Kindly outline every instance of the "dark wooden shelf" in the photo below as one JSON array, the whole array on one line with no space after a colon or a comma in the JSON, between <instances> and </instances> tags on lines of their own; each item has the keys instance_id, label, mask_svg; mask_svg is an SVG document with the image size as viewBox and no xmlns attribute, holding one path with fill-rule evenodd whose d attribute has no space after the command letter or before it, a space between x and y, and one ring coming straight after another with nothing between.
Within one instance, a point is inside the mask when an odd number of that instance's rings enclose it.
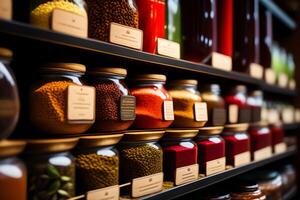
<instances>
[{"instance_id":1,"label":"dark wooden shelf","mask_svg":"<svg viewBox=\"0 0 300 200\"><path fill-rule=\"evenodd\" d=\"M291 130L295 130L300 128L300 123L294 123L290 124L284 124L283 127L286 131Z\"/></svg>"}]
</instances>

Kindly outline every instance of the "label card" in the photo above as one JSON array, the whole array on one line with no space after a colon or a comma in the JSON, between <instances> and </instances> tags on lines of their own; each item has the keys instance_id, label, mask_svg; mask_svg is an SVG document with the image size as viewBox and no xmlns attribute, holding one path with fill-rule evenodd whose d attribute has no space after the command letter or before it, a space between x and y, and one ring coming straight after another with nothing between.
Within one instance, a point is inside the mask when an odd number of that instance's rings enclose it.
<instances>
[{"instance_id":1,"label":"label card","mask_svg":"<svg viewBox=\"0 0 300 200\"><path fill-rule=\"evenodd\" d=\"M179 43L164 39L160 38L158 38L157 41L157 52L158 54L166 56L175 58L180 59L180 45Z\"/></svg>"},{"instance_id":2,"label":"label card","mask_svg":"<svg viewBox=\"0 0 300 200\"><path fill-rule=\"evenodd\" d=\"M77 86L73 85L68 87L68 92L67 113L67 119L71 121L89 121L93 122L95 119L95 89L94 87L86 86Z\"/></svg>"},{"instance_id":3,"label":"label card","mask_svg":"<svg viewBox=\"0 0 300 200\"><path fill-rule=\"evenodd\" d=\"M238 154L234 156L234 167L236 167L247 164L251 162L251 155L249 151L245 152Z\"/></svg>"},{"instance_id":4,"label":"label card","mask_svg":"<svg viewBox=\"0 0 300 200\"><path fill-rule=\"evenodd\" d=\"M195 118L194 116L195 121L207 121L208 119L207 108L207 104L204 102L196 102L194 105L194 114Z\"/></svg>"},{"instance_id":5,"label":"label card","mask_svg":"<svg viewBox=\"0 0 300 200\"><path fill-rule=\"evenodd\" d=\"M211 110L211 118L212 122L211 120L213 126L221 126L225 124L226 122L226 110L221 108L215 108Z\"/></svg>"},{"instance_id":6,"label":"label card","mask_svg":"<svg viewBox=\"0 0 300 200\"><path fill-rule=\"evenodd\" d=\"M229 123L237 123L238 121L239 110L237 105L233 104L230 104L228 107L228 117Z\"/></svg>"},{"instance_id":7,"label":"label card","mask_svg":"<svg viewBox=\"0 0 300 200\"><path fill-rule=\"evenodd\" d=\"M139 178L133 179L132 184L132 197L136 198L139 197L157 192L161 191L163 188L163 173L158 173L156 174Z\"/></svg>"},{"instance_id":8,"label":"label card","mask_svg":"<svg viewBox=\"0 0 300 200\"><path fill-rule=\"evenodd\" d=\"M112 43L125 46L128 47L140 50L142 50L143 44L143 32L142 30L130 27L115 23L111 23L110 28L110 34L109 41Z\"/></svg>"},{"instance_id":9,"label":"label card","mask_svg":"<svg viewBox=\"0 0 300 200\"><path fill-rule=\"evenodd\" d=\"M120 116L122 121L134 120L136 116L135 112L136 104L136 98L134 96L130 96L129 95L125 96L121 96L120 103Z\"/></svg>"},{"instance_id":10,"label":"label card","mask_svg":"<svg viewBox=\"0 0 300 200\"><path fill-rule=\"evenodd\" d=\"M257 161L262 160L268 158L272 156L272 149L269 145L269 147L266 147L259 150L255 151L253 157L254 161Z\"/></svg>"},{"instance_id":11,"label":"label card","mask_svg":"<svg viewBox=\"0 0 300 200\"><path fill-rule=\"evenodd\" d=\"M263 73L264 71L262 66L256 63L251 63L249 67L250 69L249 74L250 72L250 76L258 79L263 79L263 75L265 73Z\"/></svg>"},{"instance_id":12,"label":"label card","mask_svg":"<svg viewBox=\"0 0 300 200\"><path fill-rule=\"evenodd\" d=\"M220 53L214 52L212 54L212 66L216 68L228 71L231 71L232 69L232 59L231 57Z\"/></svg>"},{"instance_id":13,"label":"label card","mask_svg":"<svg viewBox=\"0 0 300 200\"><path fill-rule=\"evenodd\" d=\"M186 183L192 181L197 180L199 175L199 168L198 164L188 166L179 168L176 169L175 180L175 185L178 185Z\"/></svg>"},{"instance_id":14,"label":"label card","mask_svg":"<svg viewBox=\"0 0 300 200\"><path fill-rule=\"evenodd\" d=\"M87 192L86 197L87 200L119 200L119 198L120 190L118 185L116 185L114 186L108 187L96 190L94 190Z\"/></svg>"},{"instance_id":15,"label":"label card","mask_svg":"<svg viewBox=\"0 0 300 200\"><path fill-rule=\"evenodd\" d=\"M226 160L224 156L223 158L213 160L206 163L206 174L207 176L213 174L224 171L225 169L225 164Z\"/></svg>"},{"instance_id":16,"label":"label card","mask_svg":"<svg viewBox=\"0 0 300 200\"><path fill-rule=\"evenodd\" d=\"M12 0L0 0L0 18L8 20L11 20L12 18Z\"/></svg>"},{"instance_id":17,"label":"label card","mask_svg":"<svg viewBox=\"0 0 300 200\"><path fill-rule=\"evenodd\" d=\"M282 110L282 120L283 122L288 124L290 123L294 123L295 119L293 118L295 117L294 114L294 109L291 107L287 107L283 109Z\"/></svg>"},{"instance_id":18,"label":"label card","mask_svg":"<svg viewBox=\"0 0 300 200\"><path fill-rule=\"evenodd\" d=\"M286 74L281 73L280 75L279 73L279 77L278 82L279 86L284 88L288 86L288 78Z\"/></svg>"},{"instance_id":19,"label":"label card","mask_svg":"<svg viewBox=\"0 0 300 200\"><path fill-rule=\"evenodd\" d=\"M165 121L170 121L174 120L174 112L173 105L173 101L164 101L163 106L163 116Z\"/></svg>"},{"instance_id":20,"label":"label card","mask_svg":"<svg viewBox=\"0 0 300 200\"><path fill-rule=\"evenodd\" d=\"M276 144L274 148L274 153L276 154L283 153L287 150L287 146L286 143L282 142L283 143Z\"/></svg>"},{"instance_id":21,"label":"label card","mask_svg":"<svg viewBox=\"0 0 300 200\"><path fill-rule=\"evenodd\" d=\"M280 117L279 112L275 109L269 109L268 112L268 122L272 124L272 123L276 123L280 121Z\"/></svg>"},{"instance_id":22,"label":"label card","mask_svg":"<svg viewBox=\"0 0 300 200\"><path fill-rule=\"evenodd\" d=\"M68 11L61 9L57 8L53 10L52 17L52 23L51 28L55 31L68 34L74 36L87 38L88 34L88 22L87 15L81 15Z\"/></svg>"},{"instance_id":23,"label":"label card","mask_svg":"<svg viewBox=\"0 0 300 200\"><path fill-rule=\"evenodd\" d=\"M265 81L269 84L274 85L276 82L276 74L273 69L269 68L268 68L266 69L265 70Z\"/></svg>"},{"instance_id":24,"label":"label card","mask_svg":"<svg viewBox=\"0 0 300 200\"><path fill-rule=\"evenodd\" d=\"M296 88L296 83L295 79L291 79L289 82L289 89L291 90L295 90Z\"/></svg>"}]
</instances>

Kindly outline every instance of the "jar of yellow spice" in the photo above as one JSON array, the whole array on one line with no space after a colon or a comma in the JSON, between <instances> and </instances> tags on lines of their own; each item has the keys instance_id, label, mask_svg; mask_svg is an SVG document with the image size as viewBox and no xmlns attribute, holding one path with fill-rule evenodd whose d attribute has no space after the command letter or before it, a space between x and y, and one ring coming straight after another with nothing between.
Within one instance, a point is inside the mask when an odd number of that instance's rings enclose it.
<instances>
[{"instance_id":1,"label":"jar of yellow spice","mask_svg":"<svg viewBox=\"0 0 300 200\"><path fill-rule=\"evenodd\" d=\"M84 65L73 63L50 63L40 68L40 79L32 88L30 94L30 116L32 124L40 131L50 134L77 134L85 132L91 127L95 120L95 87L84 86L80 79L82 75L84 75L86 69Z\"/></svg>"}]
</instances>

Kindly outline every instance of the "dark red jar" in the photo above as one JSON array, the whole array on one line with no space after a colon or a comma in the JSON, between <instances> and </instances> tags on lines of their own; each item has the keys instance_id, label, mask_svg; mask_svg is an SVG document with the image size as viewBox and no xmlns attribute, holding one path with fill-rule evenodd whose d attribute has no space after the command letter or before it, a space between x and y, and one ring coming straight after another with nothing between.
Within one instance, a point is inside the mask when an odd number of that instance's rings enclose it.
<instances>
[{"instance_id":1,"label":"dark red jar","mask_svg":"<svg viewBox=\"0 0 300 200\"><path fill-rule=\"evenodd\" d=\"M282 152L286 151L286 145L284 141L284 137L285 133L283 128L281 124L273 124L269 126L270 128L272 139L272 149L273 153L284 153Z\"/></svg>"},{"instance_id":2,"label":"dark red jar","mask_svg":"<svg viewBox=\"0 0 300 200\"><path fill-rule=\"evenodd\" d=\"M251 122L257 122L261 121L261 115L263 103L263 92L259 90L255 90L250 92L247 99L247 103L250 109L251 118L250 119Z\"/></svg>"}]
</instances>

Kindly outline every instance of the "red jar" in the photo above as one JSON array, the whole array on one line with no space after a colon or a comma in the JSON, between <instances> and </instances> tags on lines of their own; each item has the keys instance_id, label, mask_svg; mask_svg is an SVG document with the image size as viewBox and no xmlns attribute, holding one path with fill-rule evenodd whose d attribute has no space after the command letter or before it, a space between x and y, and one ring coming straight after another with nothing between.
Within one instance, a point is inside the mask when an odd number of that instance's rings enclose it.
<instances>
[{"instance_id":1,"label":"red jar","mask_svg":"<svg viewBox=\"0 0 300 200\"><path fill-rule=\"evenodd\" d=\"M156 53L157 47L157 39L160 38L165 38L165 15L166 9L165 0L136 0L136 3L138 7L139 13L139 28L143 30L143 50L150 53Z\"/></svg>"},{"instance_id":2,"label":"red jar","mask_svg":"<svg viewBox=\"0 0 300 200\"><path fill-rule=\"evenodd\" d=\"M284 141L284 135L285 135L283 127L282 128L281 124L272 124L274 125L270 125L270 129L272 138L272 147L273 153L281 153L285 151L286 151L286 145Z\"/></svg>"},{"instance_id":3,"label":"red jar","mask_svg":"<svg viewBox=\"0 0 300 200\"><path fill-rule=\"evenodd\" d=\"M263 95L262 91L258 90L256 90L251 92L250 92L247 99L247 103L250 109L251 118L250 119L251 122L257 122L261 121L261 115L263 103Z\"/></svg>"}]
</instances>

